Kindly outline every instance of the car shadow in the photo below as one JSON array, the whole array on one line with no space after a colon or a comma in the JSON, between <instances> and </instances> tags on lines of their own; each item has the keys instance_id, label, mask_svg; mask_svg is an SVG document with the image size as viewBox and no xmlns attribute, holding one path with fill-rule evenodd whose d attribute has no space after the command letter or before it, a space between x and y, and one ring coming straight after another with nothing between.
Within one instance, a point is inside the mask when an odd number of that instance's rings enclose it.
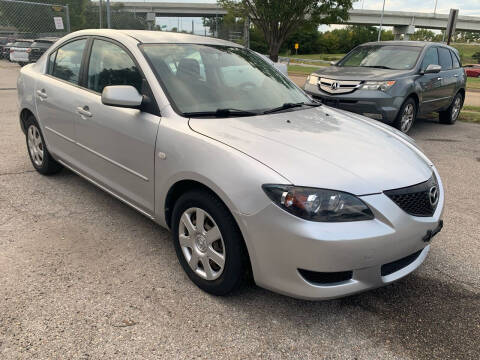
<instances>
[{"instance_id":1,"label":"car shadow","mask_svg":"<svg viewBox=\"0 0 480 360\"><path fill-rule=\"evenodd\" d=\"M396 354L406 354L415 359L475 359L480 353L480 296L477 289L468 289L468 286L438 280L425 275L412 274L404 279L385 287L344 298L324 301L311 301L299 300L279 295L252 285L245 287L233 296L221 299L227 304L248 313L252 321L260 321L266 323L279 318L284 322L288 322L301 333L301 327L308 327L310 334L331 332L333 327L337 336L347 333L360 338L368 338L370 342L381 348L386 348Z\"/></svg>"}]
</instances>

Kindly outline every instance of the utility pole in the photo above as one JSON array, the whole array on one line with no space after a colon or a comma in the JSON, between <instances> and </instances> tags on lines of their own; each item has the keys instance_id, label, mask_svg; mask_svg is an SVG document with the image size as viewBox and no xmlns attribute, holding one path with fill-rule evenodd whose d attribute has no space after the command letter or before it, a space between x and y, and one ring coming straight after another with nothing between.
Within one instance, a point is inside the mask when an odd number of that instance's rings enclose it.
<instances>
[{"instance_id":1,"label":"utility pole","mask_svg":"<svg viewBox=\"0 0 480 360\"><path fill-rule=\"evenodd\" d=\"M383 22L384 13L385 5L385 0L383 0L383 6L381 16L379 29L377 42L378 41L382 40L381 39L381 34Z\"/></svg>"},{"instance_id":2,"label":"utility pole","mask_svg":"<svg viewBox=\"0 0 480 360\"><path fill-rule=\"evenodd\" d=\"M106 0L106 4L107 18L107 28L110 29L111 29L111 17L110 4L110 0Z\"/></svg>"},{"instance_id":3,"label":"utility pole","mask_svg":"<svg viewBox=\"0 0 480 360\"><path fill-rule=\"evenodd\" d=\"M99 0L99 27L100 29L103 28L102 10L102 1L104 0Z\"/></svg>"},{"instance_id":4,"label":"utility pole","mask_svg":"<svg viewBox=\"0 0 480 360\"><path fill-rule=\"evenodd\" d=\"M194 21L192 18L192 36L194 33Z\"/></svg>"},{"instance_id":5,"label":"utility pole","mask_svg":"<svg viewBox=\"0 0 480 360\"><path fill-rule=\"evenodd\" d=\"M434 15L436 14L437 4L438 0L435 0Z\"/></svg>"}]
</instances>

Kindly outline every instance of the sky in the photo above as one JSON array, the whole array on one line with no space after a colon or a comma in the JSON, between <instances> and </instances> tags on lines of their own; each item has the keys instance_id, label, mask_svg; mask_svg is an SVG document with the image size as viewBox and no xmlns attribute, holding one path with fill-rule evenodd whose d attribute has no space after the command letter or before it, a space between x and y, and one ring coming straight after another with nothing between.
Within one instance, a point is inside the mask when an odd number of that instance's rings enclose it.
<instances>
[{"instance_id":1,"label":"sky","mask_svg":"<svg viewBox=\"0 0 480 360\"><path fill-rule=\"evenodd\" d=\"M448 14L451 8L459 9L459 15L480 16L480 0L437 0L437 13ZM385 11L409 11L433 13L436 0L385 0ZM193 19L195 33L203 34L204 30L201 18L175 18L161 17L156 20L157 24L162 25L166 25L168 30L174 27L180 27L180 30L185 30L189 32L192 30L192 21ZM383 0L359 0L354 3L353 7L359 9L382 10ZM199 3L216 3L216 0L176 0L176 2ZM149 2L172 2L175 0L158 0L154 1L146 0L124 0L126 1ZM325 31L331 27L326 26L322 26L320 30ZM113 2L117 1L122 2L119 0L110 0Z\"/></svg>"}]
</instances>

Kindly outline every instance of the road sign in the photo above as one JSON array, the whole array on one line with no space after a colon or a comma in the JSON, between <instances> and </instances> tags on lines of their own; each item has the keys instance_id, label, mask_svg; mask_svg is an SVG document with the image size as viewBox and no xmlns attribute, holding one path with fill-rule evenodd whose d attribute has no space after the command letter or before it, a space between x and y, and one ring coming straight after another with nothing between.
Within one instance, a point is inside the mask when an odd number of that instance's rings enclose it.
<instances>
[{"instance_id":1,"label":"road sign","mask_svg":"<svg viewBox=\"0 0 480 360\"><path fill-rule=\"evenodd\" d=\"M58 30L64 30L64 26L62 17L54 17L53 20L54 18L55 29Z\"/></svg>"},{"instance_id":2,"label":"road sign","mask_svg":"<svg viewBox=\"0 0 480 360\"><path fill-rule=\"evenodd\" d=\"M298 42L297 44L296 42L295 45L294 45L296 50L298 50L299 46Z\"/></svg>"},{"instance_id":3,"label":"road sign","mask_svg":"<svg viewBox=\"0 0 480 360\"><path fill-rule=\"evenodd\" d=\"M52 8L53 11L58 12L62 12L64 7L59 5L53 5Z\"/></svg>"}]
</instances>

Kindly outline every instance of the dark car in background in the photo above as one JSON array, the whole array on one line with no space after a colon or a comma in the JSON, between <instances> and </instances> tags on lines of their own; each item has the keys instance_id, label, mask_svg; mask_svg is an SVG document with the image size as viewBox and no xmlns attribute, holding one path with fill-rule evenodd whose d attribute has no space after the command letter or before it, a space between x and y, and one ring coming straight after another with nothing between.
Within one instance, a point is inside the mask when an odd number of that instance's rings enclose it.
<instances>
[{"instance_id":1,"label":"dark car in background","mask_svg":"<svg viewBox=\"0 0 480 360\"><path fill-rule=\"evenodd\" d=\"M313 97L328 105L364 115L392 125L405 133L409 131L418 114L438 112L441 123L452 124L457 120L465 98L466 76L456 49L439 43L408 41L383 41L363 44L355 48L333 66L318 70L308 77L304 89Z\"/></svg>"},{"instance_id":2,"label":"dark car in background","mask_svg":"<svg viewBox=\"0 0 480 360\"><path fill-rule=\"evenodd\" d=\"M10 46L14 41L14 39L13 38L5 37L0 37L0 59L3 58L8 58L9 56L9 52Z\"/></svg>"},{"instance_id":3,"label":"dark car in background","mask_svg":"<svg viewBox=\"0 0 480 360\"><path fill-rule=\"evenodd\" d=\"M51 46L59 39L55 38L39 38L41 39L37 39L31 44L30 49L28 61L29 63L36 62L45 52Z\"/></svg>"}]
</instances>

